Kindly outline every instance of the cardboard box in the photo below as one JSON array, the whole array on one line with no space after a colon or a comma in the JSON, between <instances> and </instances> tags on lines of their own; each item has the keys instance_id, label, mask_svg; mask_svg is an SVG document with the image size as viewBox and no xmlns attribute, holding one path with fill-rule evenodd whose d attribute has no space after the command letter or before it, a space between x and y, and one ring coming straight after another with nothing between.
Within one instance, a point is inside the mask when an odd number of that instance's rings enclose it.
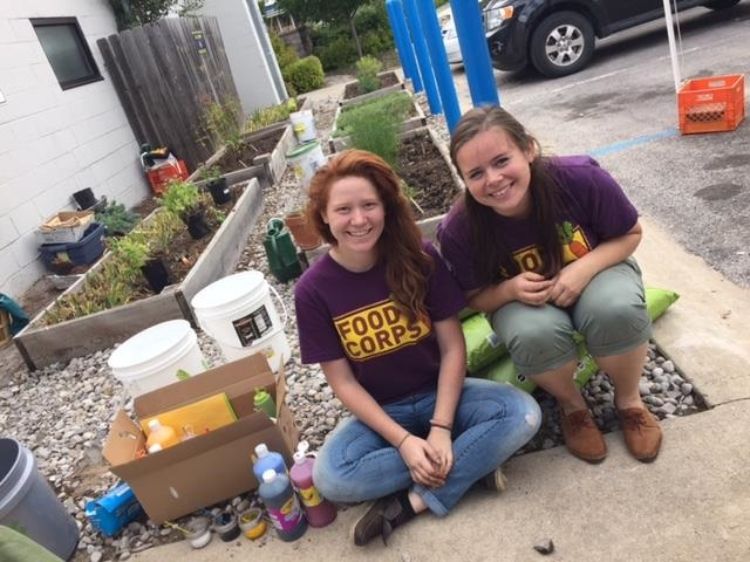
<instances>
[{"instance_id":1,"label":"cardboard box","mask_svg":"<svg viewBox=\"0 0 750 562\"><path fill-rule=\"evenodd\" d=\"M138 397L134 401L135 412L140 420L221 392L226 393L238 417L238 421L148 456L136 459L136 451L145 444L145 438L139 426L122 409L118 412L111 426L103 451L104 456L111 465L111 471L129 484L147 514L156 523L174 519L256 488L258 484L252 471L251 454L258 443L265 442L270 449L281 453L291 467L291 452L295 450L298 440L298 432L291 412L284 402L286 390L283 372L276 378L261 353L218 367ZM275 425L265 413L253 411L254 389L263 387L276 399L278 416Z\"/></svg>"}]
</instances>

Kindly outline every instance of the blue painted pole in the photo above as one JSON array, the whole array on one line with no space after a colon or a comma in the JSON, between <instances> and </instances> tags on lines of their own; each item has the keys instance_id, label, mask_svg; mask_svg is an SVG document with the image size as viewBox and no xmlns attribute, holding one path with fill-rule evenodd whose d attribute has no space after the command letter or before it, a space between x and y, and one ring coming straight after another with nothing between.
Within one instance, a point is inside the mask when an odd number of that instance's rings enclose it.
<instances>
[{"instance_id":1,"label":"blue painted pole","mask_svg":"<svg viewBox=\"0 0 750 562\"><path fill-rule=\"evenodd\" d=\"M487 105L500 105L500 100L499 88L496 84L491 62L488 45L485 36L479 2L460 0L450 0L451 8L461 50L463 57L464 66L474 106Z\"/></svg>"},{"instance_id":2,"label":"blue painted pole","mask_svg":"<svg viewBox=\"0 0 750 562\"><path fill-rule=\"evenodd\" d=\"M418 0L417 5L422 26L425 34L425 38L430 50L430 57L437 82L448 128L452 132L461 115L455 85L447 57L438 20L436 8L433 0ZM471 4L475 0L470 0Z\"/></svg>"},{"instance_id":3,"label":"blue painted pole","mask_svg":"<svg viewBox=\"0 0 750 562\"><path fill-rule=\"evenodd\" d=\"M403 0L404 7L407 21L411 35L413 41L419 68L425 89L431 113L435 115L442 113L442 105L435 78L425 36L418 13L415 0Z\"/></svg>"},{"instance_id":4,"label":"blue painted pole","mask_svg":"<svg viewBox=\"0 0 750 562\"><path fill-rule=\"evenodd\" d=\"M412 85L415 92L421 92L423 87L412 44L409 34L406 22L402 4L400 0L386 0L386 8L394 38L396 45L398 55L406 77L412 81Z\"/></svg>"}]
</instances>

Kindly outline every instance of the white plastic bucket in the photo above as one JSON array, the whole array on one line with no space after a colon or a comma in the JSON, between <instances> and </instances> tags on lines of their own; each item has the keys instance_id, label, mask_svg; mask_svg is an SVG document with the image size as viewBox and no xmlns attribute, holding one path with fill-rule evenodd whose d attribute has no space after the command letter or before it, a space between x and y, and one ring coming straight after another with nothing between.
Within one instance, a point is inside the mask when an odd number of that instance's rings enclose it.
<instances>
[{"instance_id":1,"label":"white plastic bucket","mask_svg":"<svg viewBox=\"0 0 750 562\"><path fill-rule=\"evenodd\" d=\"M204 288L194 296L191 303L196 319L205 332L216 341L227 359L231 361L260 352L264 353L272 369L277 372L290 357L291 350L284 332L287 316L285 306L277 293L266 281L259 271L250 270L234 274L220 279ZM283 322L271 298L271 290L275 294L284 314Z\"/></svg>"},{"instance_id":2,"label":"white plastic bucket","mask_svg":"<svg viewBox=\"0 0 750 562\"><path fill-rule=\"evenodd\" d=\"M290 119L294 133L300 143L306 143L316 139L316 129L312 110L303 110L296 112L290 113Z\"/></svg>"},{"instance_id":3,"label":"white plastic bucket","mask_svg":"<svg viewBox=\"0 0 750 562\"><path fill-rule=\"evenodd\" d=\"M134 335L119 346L111 355L108 363L115 377L123 383L133 397L155 390L201 372L207 368L207 363L197 343L197 335L186 320L171 320L153 326Z\"/></svg>"},{"instance_id":4,"label":"white plastic bucket","mask_svg":"<svg viewBox=\"0 0 750 562\"><path fill-rule=\"evenodd\" d=\"M326 162L326 158L318 141L314 141L305 144L299 145L285 155L289 164L292 168L296 177L301 181L302 187L306 190L313 176L319 167L323 166Z\"/></svg>"}]
</instances>

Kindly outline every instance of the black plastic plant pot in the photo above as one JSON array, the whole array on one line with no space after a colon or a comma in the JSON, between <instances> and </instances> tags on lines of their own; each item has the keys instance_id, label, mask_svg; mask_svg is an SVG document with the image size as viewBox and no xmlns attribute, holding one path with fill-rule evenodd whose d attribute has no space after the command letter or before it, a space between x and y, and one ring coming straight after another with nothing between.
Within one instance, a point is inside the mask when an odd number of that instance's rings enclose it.
<instances>
[{"instance_id":1,"label":"black plastic plant pot","mask_svg":"<svg viewBox=\"0 0 750 562\"><path fill-rule=\"evenodd\" d=\"M140 268L149 285L155 294L160 294L164 288L172 283L171 277L162 259L154 259L148 260L145 265Z\"/></svg>"},{"instance_id":2,"label":"black plastic plant pot","mask_svg":"<svg viewBox=\"0 0 750 562\"><path fill-rule=\"evenodd\" d=\"M202 238L209 234L210 230L206 222L204 213L202 210L188 216L186 222L190 235L193 239L197 240Z\"/></svg>"},{"instance_id":3,"label":"black plastic plant pot","mask_svg":"<svg viewBox=\"0 0 750 562\"><path fill-rule=\"evenodd\" d=\"M217 205L225 204L230 201L231 197L225 176L208 183L207 186L214 202Z\"/></svg>"},{"instance_id":4,"label":"black plastic plant pot","mask_svg":"<svg viewBox=\"0 0 750 562\"><path fill-rule=\"evenodd\" d=\"M98 203L91 188L85 188L85 189L78 191L73 194L73 197L76 203L81 210L86 210L92 207Z\"/></svg>"}]
</instances>

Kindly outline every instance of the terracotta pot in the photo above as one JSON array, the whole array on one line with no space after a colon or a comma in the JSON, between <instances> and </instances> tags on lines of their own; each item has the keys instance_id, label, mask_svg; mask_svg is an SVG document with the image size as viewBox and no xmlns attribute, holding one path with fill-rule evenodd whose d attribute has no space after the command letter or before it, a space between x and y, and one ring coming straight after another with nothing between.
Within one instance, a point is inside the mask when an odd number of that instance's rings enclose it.
<instances>
[{"instance_id":1,"label":"terracotta pot","mask_svg":"<svg viewBox=\"0 0 750 562\"><path fill-rule=\"evenodd\" d=\"M284 221L286 225L291 232L297 246L303 250L311 250L319 247L322 243L322 239L311 224L308 223L305 215L300 212L294 212L286 215Z\"/></svg>"}]
</instances>

